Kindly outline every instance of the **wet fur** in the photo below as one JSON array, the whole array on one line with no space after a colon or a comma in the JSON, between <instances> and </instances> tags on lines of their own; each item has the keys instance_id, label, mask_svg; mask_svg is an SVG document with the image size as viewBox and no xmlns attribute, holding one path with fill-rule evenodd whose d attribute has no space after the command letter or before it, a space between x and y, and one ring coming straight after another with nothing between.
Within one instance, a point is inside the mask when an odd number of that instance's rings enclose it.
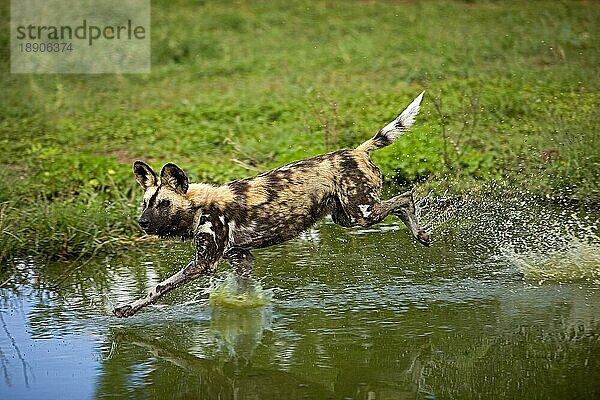
<instances>
[{"instance_id":1,"label":"wet fur","mask_svg":"<svg viewBox=\"0 0 600 400\"><path fill-rule=\"evenodd\" d=\"M203 184L190 184L184 172L173 164L165 165L158 176L147 164L140 161L134 162L134 175L144 190L143 211L139 221L145 232L165 238L178 238L195 241L196 257L183 269L154 288L142 299L114 310L115 314L120 317L133 315L138 309L155 301L168 291L197 277L214 271L219 260L223 257L230 262L239 276L247 276L252 268L253 257L250 250L274 245L296 237L325 215L331 215L334 222L344 227L369 226L379 222L391 214L400 218L421 243L429 245L429 237L418 225L412 193L408 192L385 201L381 201L382 176L380 170L370 161L369 152L389 144L413 123L422 95L406 111L372 138L353 150L340 150L289 164L248 179L238 180L222 186L214 186Z\"/></svg>"}]
</instances>

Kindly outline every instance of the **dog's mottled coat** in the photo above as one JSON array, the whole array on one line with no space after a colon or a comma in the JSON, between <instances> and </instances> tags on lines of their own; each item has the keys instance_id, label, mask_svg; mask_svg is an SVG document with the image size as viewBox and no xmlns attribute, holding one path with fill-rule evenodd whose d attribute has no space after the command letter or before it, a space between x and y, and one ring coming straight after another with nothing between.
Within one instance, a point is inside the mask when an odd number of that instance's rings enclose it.
<instances>
[{"instance_id":1,"label":"dog's mottled coat","mask_svg":"<svg viewBox=\"0 0 600 400\"><path fill-rule=\"evenodd\" d=\"M411 191L382 202L380 197L382 184L381 171L370 161L369 152L388 145L413 124L423 95L422 93L399 116L370 139L353 150L341 150L292 163L249 179L238 180L219 187L203 184L190 184L184 172L174 164L166 164L158 175L146 164L140 161L134 163L135 178L145 191L143 202L143 212L138 222L145 232L165 238L180 238L184 240L195 240L196 256L185 268L156 286L143 298L114 310L115 316L124 317L132 315L145 305L152 303L169 291L202 275L214 272L219 259L224 258L231 263L239 276L247 275L252 269L253 256L249 250L274 245L296 237L322 217L330 213L334 222L345 227L374 225L390 214L400 218L421 243L429 245L429 236L419 227Z\"/></svg>"}]
</instances>

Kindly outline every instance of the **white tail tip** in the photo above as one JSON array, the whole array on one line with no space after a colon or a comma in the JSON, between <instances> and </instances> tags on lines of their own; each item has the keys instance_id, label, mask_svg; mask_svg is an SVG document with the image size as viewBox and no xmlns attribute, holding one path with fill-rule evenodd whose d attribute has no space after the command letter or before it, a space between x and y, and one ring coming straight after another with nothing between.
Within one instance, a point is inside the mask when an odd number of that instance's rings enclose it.
<instances>
[{"instance_id":1,"label":"white tail tip","mask_svg":"<svg viewBox=\"0 0 600 400\"><path fill-rule=\"evenodd\" d=\"M404 129L408 129L410 126L414 124L417 113L418 114L423 97L425 92L423 91L420 95L416 97L406 109L402 112L398 118L403 125Z\"/></svg>"},{"instance_id":2,"label":"white tail tip","mask_svg":"<svg viewBox=\"0 0 600 400\"><path fill-rule=\"evenodd\" d=\"M403 112L395 119L387 125L381 130L381 133L388 137L391 141L395 140L398 136L409 128L414 124L416 116L419 111L421 102L425 92L423 92L418 96L417 96Z\"/></svg>"}]
</instances>

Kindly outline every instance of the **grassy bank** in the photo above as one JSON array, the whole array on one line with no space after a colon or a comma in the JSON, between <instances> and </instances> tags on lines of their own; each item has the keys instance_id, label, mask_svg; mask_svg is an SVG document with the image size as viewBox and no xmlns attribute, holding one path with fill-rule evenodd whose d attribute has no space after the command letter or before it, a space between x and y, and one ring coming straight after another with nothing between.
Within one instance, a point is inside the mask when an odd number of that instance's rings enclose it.
<instances>
[{"instance_id":1,"label":"grassy bank","mask_svg":"<svg viewBox=\"0 0 600 400\"><path fill-rule=\"evenodd\" d=\"M194 180L221 183L328 150L355 146L375 133L423 89L427 91L422 112L413 131L395 144L373 155L391 187L418 185L419 189L462 193L497 180L536 194L596 202L600 199L600 142L598 105L600 101L600 4L593 2L450 1L436 2L284 2L175 1L152 2L152 74L142 75L10 75L8 49L1 47L0 196L1 259L32 255L55 258L72 258L120 248L140 237L135 222L140 194L131 176L131 162L140 158L159 168L166 161L179 163ZM9 2L0 4L1 43L8 43Z\"/></svg>"}]
</instances>

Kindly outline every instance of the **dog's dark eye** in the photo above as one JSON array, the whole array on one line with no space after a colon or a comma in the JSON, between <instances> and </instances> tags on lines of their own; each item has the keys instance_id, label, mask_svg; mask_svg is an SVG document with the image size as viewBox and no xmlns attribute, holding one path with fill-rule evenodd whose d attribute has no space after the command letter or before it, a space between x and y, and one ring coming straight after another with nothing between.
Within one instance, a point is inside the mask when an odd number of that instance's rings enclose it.
<instances>
[{"instance_id":1,"label":"dog's dark eye","mask_svg":"<svg viewBox=\"0 0 600 400\"><path fill-rule=\"evenodd\" d=\"M160 208L168 208L170 206L171 202L171 201L167 199L163 199L159 201L157 205Z\"/></svg>"}]
</instances>

